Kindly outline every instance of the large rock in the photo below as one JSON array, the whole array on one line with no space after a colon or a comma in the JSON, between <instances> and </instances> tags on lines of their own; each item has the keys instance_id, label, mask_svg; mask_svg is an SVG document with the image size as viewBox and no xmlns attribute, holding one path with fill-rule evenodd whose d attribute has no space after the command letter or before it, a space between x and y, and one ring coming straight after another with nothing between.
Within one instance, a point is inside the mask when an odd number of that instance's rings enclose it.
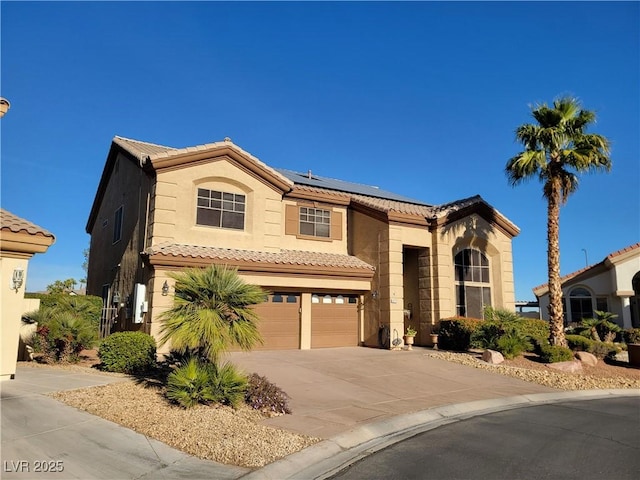
<instances>
[{"instance_id":1,"label":"large rock","mask_svg":"<svg viewBox=\"0 0 640 480\"><path fill-rule=\"evenodd\" d=\"M578 360L582 363L588 366L596 366L598 362L598 360L596 356L590 353L582 351L578 351L575 355Z\"/></svg>"},{"instance_id":2,"label":"large rock","mask_svg":"<svg viewBox=\"0 0 640 480\"><path fill-rule=\"evenodd\" d=\"M572 373L582 372L582 363L578 360L569 361L552 363L551 363L546 366L563 372Z\"/></svg>"},{"instance_id":3,"label":"large rock","mask_svg":"<svg viewBox=\"0 0 640 480\"><path fill-rule=\"evenodd\" d=\"M504 358L502 354L499 352L492 350L488 349L483 352L482 356L482 360L490 364L500 364L504 362Z\"/></svg>"}]
</instances>

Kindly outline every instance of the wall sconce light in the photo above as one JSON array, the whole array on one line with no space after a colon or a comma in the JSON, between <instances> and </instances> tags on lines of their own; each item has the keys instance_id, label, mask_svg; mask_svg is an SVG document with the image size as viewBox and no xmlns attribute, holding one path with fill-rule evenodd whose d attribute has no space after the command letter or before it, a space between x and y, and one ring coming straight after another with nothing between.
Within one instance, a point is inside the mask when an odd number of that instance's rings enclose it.
<instances>
[{"instance_id":1,"label":"wall sconce light","mask_svg":"<svg viewBox=\"0 0 640 480\"><path fill-rule=\"evenodd\" d=\"M377 299L379 295L379 293L376 289L375 291L372 291L371 294L373 299Z\"/></svg>"},{"instance_id":2,"label":"wall sconce light","mask_svg":"<svg viewBox=\"0 0 640 480\"><path fill-rule=\"evenodd\" d=\"M162 287L162 294L163 296L167 296L169 291L169 286L167 281L165 279L165 281Z\"/></svg>"},{"instance_id":3,"label":"wall sconce light","mask_svg":"<svg viewBox=\"0 0 640 480\"><path fill-rule=\"evenodd\" d=\"M112 299L112 303L117 304L121 303L120 302L120 296L118 292L115 292Z\"/></svg>"},{"instance_id":4,"label":"wall sconce light","mask_svg":"<svg viewBox=\"0 0 640 480\"><path fill-rule=\"evenodd\" d=\"M16 291L17 292L23 284L24 282L24 270L19 268L15 268L13 272L11 281L10 288Z\"/></svg>"}]
</instances>

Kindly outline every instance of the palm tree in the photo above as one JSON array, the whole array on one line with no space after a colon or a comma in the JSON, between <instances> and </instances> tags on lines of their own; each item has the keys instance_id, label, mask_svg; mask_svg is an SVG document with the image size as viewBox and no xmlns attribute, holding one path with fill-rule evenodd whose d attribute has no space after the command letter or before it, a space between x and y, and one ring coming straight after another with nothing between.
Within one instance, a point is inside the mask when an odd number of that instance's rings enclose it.
<instances>
[{"instance_id":1,"label":"palm tree","mask_svg":"<svg viewBox=\"0 0 640 480\"><path fill-rule=\"evenodd\" d=\"M532 107L532 115L538 124L524 124L516 129L516 140L526 148L507 162L506 173L510 183L515 186L536 176L543 184L543 195L547 201L547 260L548 270L550 335L549 340L552 345L567 346L564 333L559 251L559 225L560 207L578 187L578 174L593 171L610 170L611 164L609 157L609 141L601 135L585 133L586 128L596 120L595 112L582 109L578 99L566 97L554 101L552 109L545 104Z\"/></svg>"},{"instance_id":2,"label":"palm tree","mask_svg":"<svg viewBox=\"0 0 640 480\"><path fill-rule=\"evenodd\" d=\"M221 353L236 345L244 350L249 350L257 343L263 343L258 328L258 316L250 306L264 302L266 294L260 287L245 283L238 275L235 269L219 265L212 265L204 269L194 268L170 275L175 281L175 294L173 307L161 315L161 344L171 342L172 349L184 354L194 355L216 363Z\"/></svg>"}]
</instances>

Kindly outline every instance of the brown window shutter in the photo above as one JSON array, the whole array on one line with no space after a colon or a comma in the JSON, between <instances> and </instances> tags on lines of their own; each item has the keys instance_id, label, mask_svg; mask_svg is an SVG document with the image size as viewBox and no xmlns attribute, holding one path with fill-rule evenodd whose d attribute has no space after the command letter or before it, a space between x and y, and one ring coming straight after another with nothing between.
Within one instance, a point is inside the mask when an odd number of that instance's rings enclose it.
<instances>
[{"instance_id":1,"label":"brown window shutter","mask_svg":"<svg viewBox=\"0 0 640 480\"><path fill-rule=\"evenodd\" d=\"M332 211L331 216L331 240L342 240L342 212L336 211Z\"/></svg>"},{"instance_id":2,"label":"brown window shutter","mask_svg":"<svg viewBox=\"0 0 640 480\"><path fill-rule=\"evenodd\" d=\"M298 235L299 217L299 209L297 205L286 205L285 216L285 235Z\"/></svg>"}]
</instances>

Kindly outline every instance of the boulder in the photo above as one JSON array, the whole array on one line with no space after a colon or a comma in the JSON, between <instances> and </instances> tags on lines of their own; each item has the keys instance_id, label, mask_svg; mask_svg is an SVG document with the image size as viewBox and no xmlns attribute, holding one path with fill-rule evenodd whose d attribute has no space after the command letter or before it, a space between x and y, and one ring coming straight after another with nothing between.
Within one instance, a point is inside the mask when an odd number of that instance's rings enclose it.
<instances>
[{"instance_id":1,"label":"boulder","mask_svg":"<svg viewBox=\"0 0 640 480\"><path fill-rule=\"evenodd\" d=\"M596 366L598 362L598 360L596 356L590 353L582 351L578 351L575 355L578 360L584 364L588 366Z\"/></svg>"},{"instance_id":2,"label":"boulder","mask_svg":"<svg viewBox=\"0 0 640 480\"><path fill-rule=\"evenodd\" d=\"M556 370L569 373L573 373L582 372L582 363L578 360L569 361L552 363L547 365L547 366Z\"/></svg>"},{"instance_id":3,"label":"boulder","mask_svg":"<svg viewBox=\"0 0 640 480\"><path fill-rule=\"evenodd\" d=\"M482 356L482 360L490 364L500 364L504 362L504 358L502 354L499 352L492 350L488 349L483 352Z\"/></svg>"}]
</instances>

